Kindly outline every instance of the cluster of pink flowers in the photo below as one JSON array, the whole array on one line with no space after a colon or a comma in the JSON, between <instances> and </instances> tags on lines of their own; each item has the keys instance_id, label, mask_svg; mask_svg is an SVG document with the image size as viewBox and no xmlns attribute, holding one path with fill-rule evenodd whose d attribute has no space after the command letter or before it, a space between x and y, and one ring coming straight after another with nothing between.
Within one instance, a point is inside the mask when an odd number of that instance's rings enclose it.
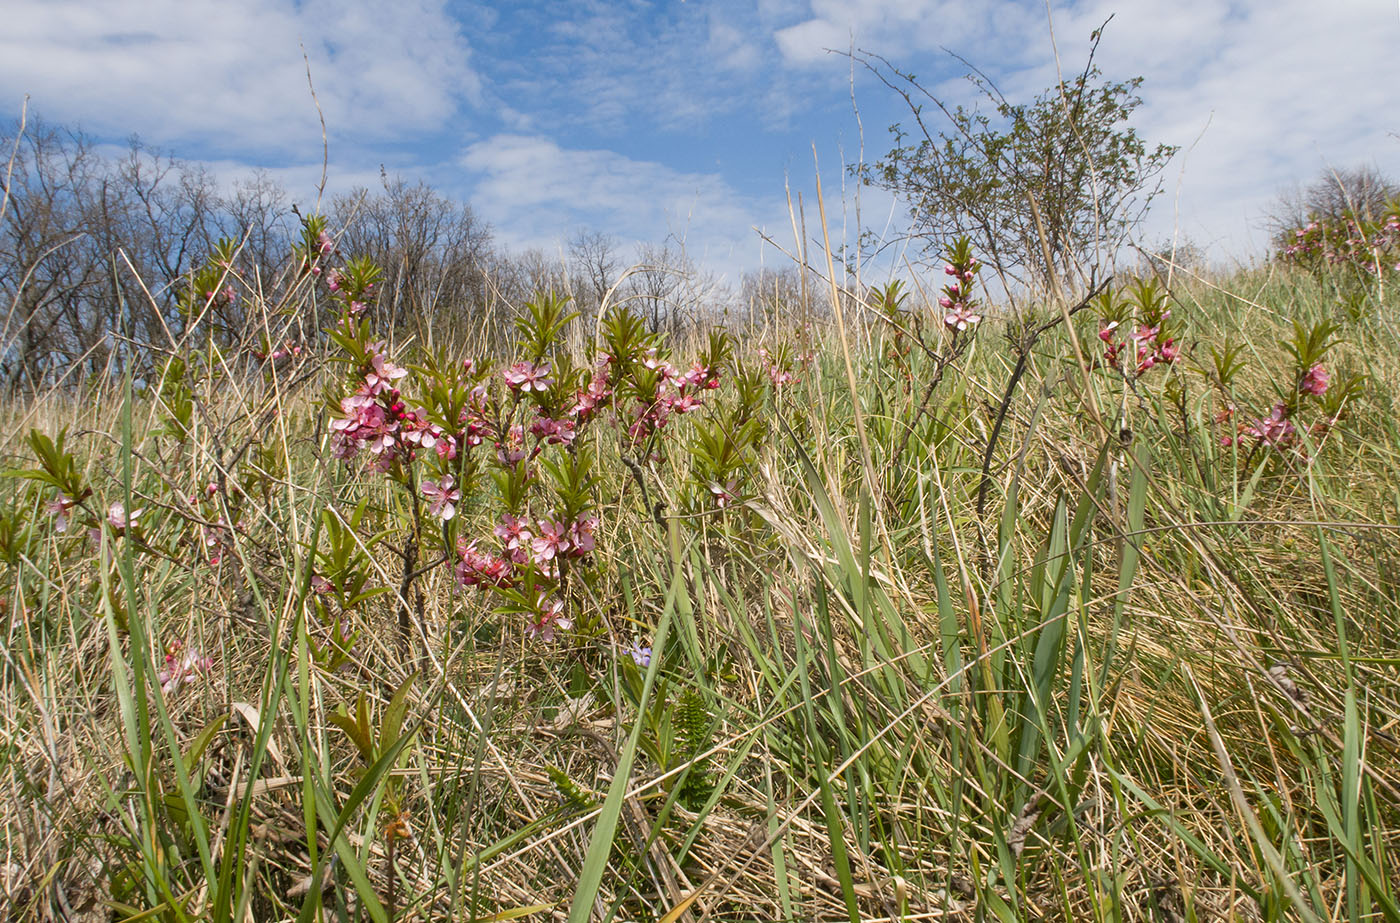
<instances>
[{"instance_id":1,"label":"cluster of pink flowers","mask_svg":"<svg viewBox=\"0 0 1400 923\"><path fill-rule=\"evenodd\" d=\"M157 678L165 695L172 695L184 685L211 671L213 667L213 659L200 654L180 641L174 641L166 649L163 668L157 672Z\"/></svg>"},{"instance_id":2,"label":"cluster of pink flowers","mask_svg":"<svg viewBox=\"0 0 1400 923\"><path fill-rule=\"evenodd\" d=\"M1310 220L1306 225L1293 231L1292 239L1280 252L1285 260L1312 266L1352 264L1373 273L1386 267L1400 245L1400 214L1392 213L1377 221L1359 222L1351 216L1339 219ZM1400 272L1400 262L1393 267Z\"/></svg>"},{"instance_id":3,"label":"cluster of pink flowers","mask_svg":"<svg viewBox=\"0 0 1400 923\"><path fill-rule=\"evenodd\" d=\"M766 347L760 346L758 352L761 360L766 367L769 378L775 389L799 382L801 379L781 357L774 356Z\"/></svg>"},{"instance_id":4,"label":"cluster of pink flowers","mask_svg":"<svg viewBox=\"0 0 1400 923\"><path fill-rule=\"evenodd\" d=\"M590 514L582 515L567 523L551 517L532 519L505 514L493 530L493 535L500 543L500 553L480 550L477 541L459 541L457 575L462 587L479 586L509 587L515 585L519 570L530 567L549 580L557 579L560 560L581 558L593 552L596 546L597 517Z\"/></svg>"},{"instance_id":5,"label":"cluster of pink flowers","mask_svg":"<svg viewBox=\"0 0 1400 923\"><path fill-rule=\"evenodd\" d=\"M1298 443L1298 430L1293 420L1297 410L1297 402L1280 401L1275 403L1269 416L1239 427L1239 437L1227 433L1221 439L1221 447L1228 447L1244 436L1253 437L1259 445L1274 449L1283 449L1293 447ZM1322 364L1315 363L1303 373L1296 388L1300 394L1318 397L1325 395L1330 383L1330 374ZM1334 418L1325 418L1314 423L1307 430L1312 437L1321 437L1338 421ZM1226 412L1217 420L1228 419L1230 414Z\"/></svg>"},{"instance_id":6,"label":"cluster of pink flowers","mask_svg":"<svg viewBox=\"0 0 1400 923\"><path fill-rule=\"evenodd\" d=\"M970 294L976 274L980 269L980 264L975 260L965 265L946 264L944 268L945 274L954 278L943 287L943 293L939 300L940 307L945 311L944 322L946 326L956 331L965 331L979 322L983 318L971 301Z\"/></svg>"},{"instance_id":7,"label":"cluster of pink flowers","mask_svg":"<svg viewBox=\"0 0 1400 923\"><path fill-rule=\"evenodd\" d=\"M581 558L593 552L596 546L597 516L584 514L568 522L549 516L533 519L505 514L493 530L498 550L482 549L478 541L459 540L456 575L461 586L509 589L519 585L523 571L530 570L550 583L561 580L561 562ZM527 636L547 642L552 641L557 631L572 628L572 620L565 615L563 601L545 592L537 601L534 612L526 628Z\"/></svg>"},{"instance_id":8,"label":"cluster of pink flowers","mask_svg":"<svg viewBox=\"0 0 1400 923\"><path fill-rule=\"evenodd\" d=\"M376 456L377 465L384 471L396 460L411 458L414 449L435 450L440 458L449 459L456 455L456 438L405 405L395 383L407 375L407 370L393 364L384 354L385 343L379 342L369 346L369 359L363 371L363 380L357 390L340 401L343 417L332 421L335 457L349 460L365 446Z\"/></svg>"},{"instance_id":9,"label":"cluster of pink flowers","mask_svg":"<svg viewBox=\"0 0 1400 923\"><path fill-rule=\"evenodd\" d=\"M632 408L628 433L634 444L639 444L654 432L663 428L672 415L683 415L703 406L702 392L718 388L719 380L717 372L697 361L684 373L667 361L658 358L653 348L641 360L643 366L659 373L654 398L638 394Z\"/></svg>"},{"instance_id":10,"label":"cluster of pink flowers","mask_svg":"<svg viewBox=\"0 0 1400 923\"><path fill-rule=\"evenodd\" d=\"M610 381L610 357L603 355L597 359L588 385L577 392L573 406L568 410L568 415L582 422L590 419L600 406L605 406L614 394Z\"/></svg>"},{"instance_id":11,"label":"cluster of pink flowers","mask_svg":"<svg viewBox=\"0 0 1400 923\"><path fill-rule=\"evenodd\" d=\"M1268 418L1257 419L1253 424L1245 426L1243 432L1255 438L1263 445L1274 448L1283 448L1293 443L1297 435L1296 428L1289 418L1289 410L1284 402L1277 402ZM1226 445L1230 444L1228 435L1223 441Z\"/></svg>"},{"instance_id":12,"label":"cluster of pink flowers","mask_svg":"<svg viewBox=\"0 0 1400 923\"><path fill-rule=\"evenodd\" d=\"M1125 352L1131 351L1135 365L1133 371L1134 377L1140 377L1158 364L1172 365L1180 358L1180 348L1165 331L1165 322L1170 315L1170 309L1161 311L1160 316L1147 323L1140 325L1123 343L1116 340L1120 321L1103 321L1098 336L1106 345L1103 357L1104 363L1113 368L1122 369Z\"/></svg>"},{"instance_id":13,"label":"cluster of pink flowers","mask_svg":"<svg viewBox=\"0 0 1400 923\"><path fill-rule=\"evenodd\" d=\"M1299 385L1299 391L1315 396L1322 396L1327 390L1330 380L1330 373L1319 363L1313 365L1304 375Z\"/></svg>"}]
</instances>

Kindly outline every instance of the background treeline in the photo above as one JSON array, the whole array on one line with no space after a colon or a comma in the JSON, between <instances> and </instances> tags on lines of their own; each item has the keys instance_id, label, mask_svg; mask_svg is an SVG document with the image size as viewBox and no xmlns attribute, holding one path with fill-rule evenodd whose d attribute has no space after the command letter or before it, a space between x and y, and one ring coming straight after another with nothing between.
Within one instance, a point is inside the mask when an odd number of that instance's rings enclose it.
<instances>
[{"instance_id":1,"label":"background treeline","mask_svg":"<svg viewBox=\"0 0 1400 923\"><path fill-rule=\"evenodd\" d=\"M147 370L162 350L186 333L187 316L181 308L193 274L224 239L235 242L237 255L229 280L237 297L208 304L207 332L224 346L251 345L267 327L262 313L283 304L314 305L314 300L284 298L291 286L303 284L292 253L305 215L315 211L315 191L299 200L267 173L255 173L229 183L202 167L149 148L136 139L116 153L73 128L32 121L0 131L4 205L0 225L0 387L30 391L121 369ZM326 196L322 204L342 257L367 256L385 271L376 306L380 323L395 329L486 332L493 341L508 330L517 306L541 289L570 294L585 317L592 317L611 289L614 302L629 301L655 330L680 331L700 320L762 321L782 307L802 303L802 281L796 268L749 272L734 286L697 266L675 240L632 246L599 231L579 228L556 254L533 250L511 253L496 243L491 227L468 205L424 184L385 174L379 187ZM319 319L306 316L290 324L304 337L315 337Z\"/></svg>"}]
</instances>

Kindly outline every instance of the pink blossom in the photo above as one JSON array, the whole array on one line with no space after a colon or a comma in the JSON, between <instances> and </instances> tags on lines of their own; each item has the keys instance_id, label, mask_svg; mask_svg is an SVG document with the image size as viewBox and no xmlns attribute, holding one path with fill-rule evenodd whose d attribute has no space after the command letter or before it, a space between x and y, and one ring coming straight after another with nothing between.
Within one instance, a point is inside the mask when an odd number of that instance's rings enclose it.
<instances>
[{"instance_id":1,"label":"pink blossom","mask_svg":"<svg viewBox=\"0 0 1400 923\"><path fill-rule=\"evenodd\" d=\"M569 528L560 522L546 519L538 522L538 532L531 545L536 561L546 562L567 552L570 547Z\"/></svg>"},{"instance_id":2,"label":"pink blossom","mask_svg":"<svg viewBox=\"0 0 1400 923\"><path fill-rule=\"evenodd\" d=\"M493 530L493 534L505 543L505 547L508 551L529 550L533 536L527 520L515 517L508 513L503 515L502 520Z\"/></svg>"},{"instance_id":3,"label":"pink blossom","mask_svg":"<svg viewBox=\"0 0 1400 923\"><path fill-rule=\"evenodd\" d=\"M134 528L137 524L137 520L144 510L135 510L128 513L123 503L118 501L113 503L108 507L107 520L113 530L120 534L129 528Z\"/></svg>"},{"instance_id":4,"label":"pink blossom","mask_svg":"<svg viewBox=\"0 0 1400 923\"><path fill-rule=\"evenodd\" d=\"M479 586L508 587L512 582L512 567L509 561L495 555L477 550L476 543L472 542L464 547L460 545L458 550L461 558L456 570L457 577L463 587Z\"/></svg>"},{"instance_id":5,"label":"pink blossom","mask_svg":"<svg viewBox=\"0 0 1400 923\"><path fill-rule=\"evenodd\" d=\"M699 399L692 395L687 394L670 400L670 409L677 414L684 414L701 407L702 403ZM787 375L788 379L791 380L791 375Z\"/></svg>"},{"instance_id":6,"label":"pink blossom","mask_svg":"<svg viewBox=\"0 0 1400 923\"><path fill-rule=\"evenodd\" d=\"M1320 363L1312 366L1303 377L1299 387L1299 391L1316 396L1322 396L1326 391L1330 382L1330 374Z\"/></svg>"},{"instance_id":7,"label":"pink blossom","mask_svg":"<svg viewBox=\"0 0 1400 923\"><path fill-rule=\"evenodd\" d=\"M1288 419L1286 406L1281 402L1276 404L1269 418L1256 420L1255 423L1246 428L1246 432L1265 444L1275 447L1280 447L1289 443L1296 435L1296 430L1292 422Z\"/></svg>"},{"instance_id":8,"label":"pink blossom","mask_svg":"<svg viewBox=\"0 0 1400 923\"><path fill-rule=\"evenodd\" d=\"M372 355L370 361L372 367L366 375L366 382L370 395L377 395L393 387L393 382L403 378L407 375L407 369L395 365L384 357L381 351L385 344L381 342L371 347Z\"/></svg>"},{"instance_id":9,"label":"pink blossom","mask_svg":"<svg viewBox=\"0 0 1400 923\"><path fill-rule=\"evenodd\" d=\"M964 303L956 303L951 311L945 315L944 321L947 326L958 331L964 331L981 321L981 315Z\"/></svg>"},{"instance_id":10,"label":"pink blossom","mask_svg":"<svg viewBox=\"0 0 1400 923\"><path fill-rule=\"evenodd\" d=\"M70 511L77 503L65 494L60 493L58 497L47 504L48 511L56 520L56 530L61 533L66 531L70 517Z\"/></svg>"},{"instance_id":11,"label":"pink blossom","mask_svg":"<svg viewBox=\"0 0 1400 923\"><path fill-rule=\"evenodd\" d=\"M540 414L531 425L531 433L539 440L552 445L566 445L571 444L575 437L575 424L573 420L556 420Z\"/></svg>"},{"instance_id":12,"label":"pink blossom","mask_svg":"<svg viewBox=\"0 0 1400 923\"><path fill-rule=\"evenodd\" d=\"M196 651L187 647L183 642L175 641L168 646L164 661L164 667L157 674L157 679L166 695L173 695L183 685L212 670L213 662L211 658L202 656Z\"/></svg>"},{"instance_id":13,"label":"pink blossom","mask_svg":"<svg viewBox=\"0 0 1400 923\"><path fill-rule=\"evenodd\" d=\"M549 362L543 362L537 365L533 363L522 361L513 365L503 373L504 379L509 387L528 393L533 390L538 393L542 393L552 385L554 381L550 378L551 368Z\"/></svg>"},{"instance_id":14,"label":"pink blossom","mask_svg":"<svg viewBox=\"0 0 1400 923\"><path fill-rule=\"evenodd\" d=\"M718 509L724 509L736 501L738 497L736 479L730 479L723 485L714 482L709 485L709 490Z\"/></svg>"},{"instance_id":15,"label":"pink blossom","mask_svg":"<svg viewBox=\"0 0 1400 923\"><path fill-rule=\"evenodd\" d=\"M423 496L429 500L429 513L444 521L452 519L455 514L455 505L460 499L460 490L454 486L454 479L452 475L448 474L442 477L440 481L425 480L420 488Z\"/></svg>"},{"instance_id":16,"label":"pink blossom","mask_svg":"<svg viewBox=\"0 0 1400 923\"><path fill-rule=\"evenodd\" d=\"M595 515L586 514L577 518L570 526L570 541L573 547L573 555L581 556L592 552L596 545L595 531L599 522Z\"/></svg>"},{"instance_id":17,"label":"pink blossom","mask_svg":"<svg viewBox=\"0 0 1400 923\"><path fill-rule=\"evenodd\" d=\"M564 603L557 599L548 603L533 621L526 627L526 634L531 638L550 643L555 639L556 630L567 630L573 627L572 620L563 614Z\"/></svg>"}]
</instances>

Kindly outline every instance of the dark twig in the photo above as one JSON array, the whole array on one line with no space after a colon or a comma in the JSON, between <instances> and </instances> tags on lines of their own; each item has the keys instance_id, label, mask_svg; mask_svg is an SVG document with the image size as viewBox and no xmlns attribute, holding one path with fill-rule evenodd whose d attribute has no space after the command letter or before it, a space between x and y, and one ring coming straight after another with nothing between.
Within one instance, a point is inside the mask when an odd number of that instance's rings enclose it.
<instances>
[{"instance_id":1,"label":"dark twig","mask_svg":"<svg viewBox=\"0 0 1400 923\"><path fill-rule=\"evenodd\" d=\"M1103 280L1092 288L1082 300L1066 312L1032 329L1022 340L1019 346L1017 363L1004 391L984 454L977 500L977 517L980 522L983 515L990 482L990 471L996 448L1013 397L1020 380L1028 366L1028 357L1041 336L1088 306L1109 284L1109 280Z\"/></svg>"}]
</instances>

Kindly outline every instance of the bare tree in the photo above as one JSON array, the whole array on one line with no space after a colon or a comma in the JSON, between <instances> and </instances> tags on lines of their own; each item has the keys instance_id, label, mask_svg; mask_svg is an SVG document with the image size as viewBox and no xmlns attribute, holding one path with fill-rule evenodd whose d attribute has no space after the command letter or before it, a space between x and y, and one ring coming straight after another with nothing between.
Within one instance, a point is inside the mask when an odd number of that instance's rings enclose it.
<instances>
[{"instance_id":1,"label":"bare tree","mask_svg":"<svg viewBox=\"0 0 1400 923\"><path fill-rule=\"evenodd\" d=\"M445 197L422 181L412 184L399 177L385 179L382 193L372 195L365 189L334 199L332 213L336 223L343 228L342 251L371 258L385 271L384 296L390 324L402 324L412 316L425 320L444 312L450 315L469 312L472 305L481 305L485 297L485 270L491 254L491 233L489 225L477 218L470 206Z\"/></svg>"},{"instance_id":2,"label":"bare tree","mask_svg":"<svg viewBox=\"0 0 1400 923\"><path fill-rule=\"evenodd\" d=\"M603 232L579 229L568 242L568 261L576 307L586 317L597 313L609 288L615 283L619 272L619 260L614 239Z\"/></svg>"},{"instance_id":3,"label":"bare tree","mask_svg":"<svg viewBox=\"0 0 1400 923\"><path fill-rule=\"evenodd\" d=\"M1313 220L1337 220L1353 214L1366 221L1378 220L1390 204L1400 197L1400 185L1371 165L1363 164L1353 167L1336 170L1324 169L1306 186L1295 183L1292 187L1280 191L1265 218L1265 225L1274 241L1281 241L1295 230Z\"/></svg>"}]
</instances>

